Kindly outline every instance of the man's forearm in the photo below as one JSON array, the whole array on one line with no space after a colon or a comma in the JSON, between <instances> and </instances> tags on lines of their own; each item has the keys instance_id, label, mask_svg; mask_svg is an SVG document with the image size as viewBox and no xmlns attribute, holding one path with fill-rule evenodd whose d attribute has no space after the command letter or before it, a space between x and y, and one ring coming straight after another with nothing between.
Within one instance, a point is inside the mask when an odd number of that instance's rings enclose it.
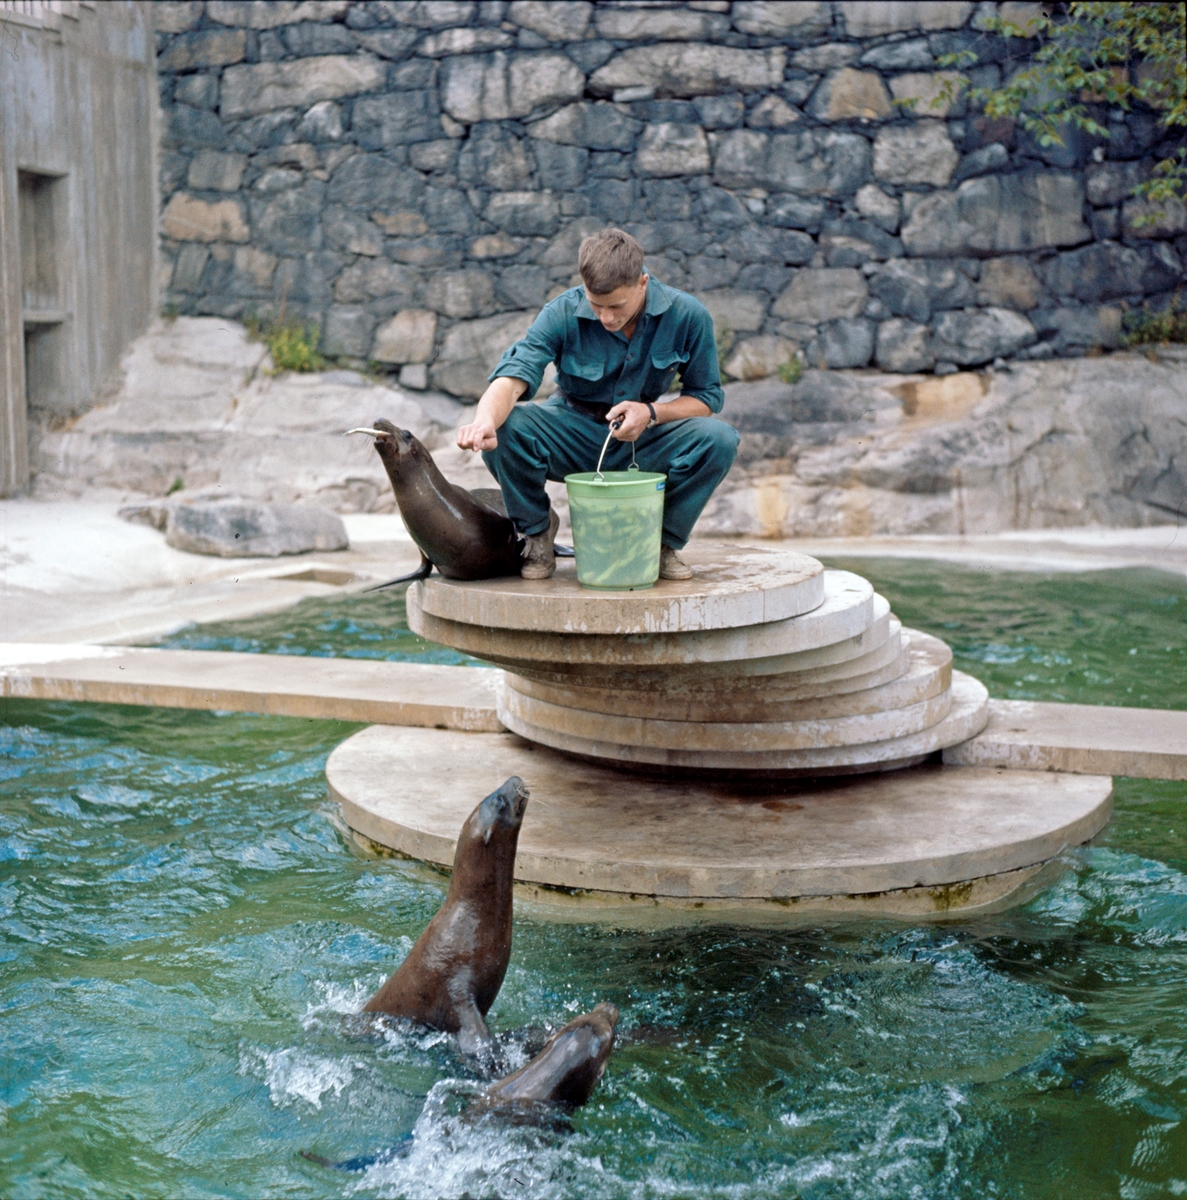
<instances>
[{"instance_id":1,"label":"man's forearm","mask_svg":"<svg viewBox=\"0 0 1187 1200\"><path fill-rule=\"evenodd\" d=\"M693 417L712 416L712 411L708 405L696 397L688 395L681 395L670 401L655 403L657 423L663 423Z\"/></svg>"},{"instance_id":2,"label":"man's forearm","mask_svg":"<svg viewBox=\"0 0 1187 1200\"><path fill-rule=\"evenodd\" d=\"M488 423L496 430L502 426L515 404L527 389L526 382L515 377L503 376L493 381L480 398L475 416L475 424L482 422Z\"/></svg>"}]
</instances>

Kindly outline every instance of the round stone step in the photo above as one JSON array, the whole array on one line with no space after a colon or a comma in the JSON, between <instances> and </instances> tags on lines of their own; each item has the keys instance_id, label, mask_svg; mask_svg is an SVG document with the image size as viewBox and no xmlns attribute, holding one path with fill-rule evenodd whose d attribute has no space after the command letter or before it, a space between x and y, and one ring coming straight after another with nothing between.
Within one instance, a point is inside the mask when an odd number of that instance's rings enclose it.
<instances>
[{"instance_id":1,"label":"round stone step","mask_svg":"<svg viewBox=\"0 0 1187 1200\"><path fill-rule=\"evenodd\" d=\"M736 627L675 633L583 634L530 631L465 623L427 613L421 606L421 589L409 588L406 605L409 626L421 636L490 661L514 667L517 663L547 663L596 667L602 671L610 667L691 666L708 663L748 663L748 670L756 660L792 655L850 640L868 631L875 618L874 592L869 582L848 571L824 571L824 601L801 616Z\"/></svg>"},{"instance_id":2,"label":"round stone step","mask_svg":"<svg viewBox=\"0 0 1187 1200\"><path fill-rule=\"evenodd\" d=\"M691 581L658 581L651 589L637 591L595 591L578 584L574 560L558 559L556 574L551 579L534 581L512 578L465 582L432 577L409 588L419 609L427 615L458 623L529 632L610 635L684 632L753 626L797 616L816 608L824 601L823 567L816 559L778 546L732 546L693 544L681 554L695 572Z\"/></svg>"},{"instance_id":3,"label":"round stone step","mask_svg":"<svg viewBox=\"0 0 1187 1200\"><path fill-rule=\"evenodd\" d=\"M1095 835L1109 819L1111 779L1052 773L929 766L896 773L783 785L776 791L745 791L729 784L637 777L528 744L513 735L372 726L348 738L329 757L326 779L348 825L375 845L439 865L451 864L461 824L479 800L515 773L531 788L514 875L570 919L597 919L616 910L601 903L685 906L701 915L766 913L784 921L816 908L945 914L1005 895L1046 861Z\"/></svg>"},{"instance_id":4,"label":"round stone step","mask_svg":"<svg viewBox=\"0 0 1187 1200\"><path fill-rule=\"evenodd\" d=\"M818 681L811 697L786 697L785 676L757 676L725 681L714 691L681 687L679 681L651 684L637 690L625 687L600 688L545 682L507 672L506 685L525 696L559 707L628 718L674 722L723 723L759 723L811 721L899 710L934 697L950 687L952 652L943 641L917 631L908 631L907 668L889 680L858 689L845 688L844 678L831 685Z\"/></svg>"},{"instance_id":5,"label":"round stone step","mask_svg":"<svg viewBox=\"0 0 1187 1200\"><path fill-rule=\"evenodd\" d=\"M780 749L708 749L660 747L614 740L602 740L576 732L549 728L525 717L519 709L508 704L507 696L517 694L504 689L497 702L497 717L510 730L531 741L581 757L627 765L649 765L698 772L748 772L766 775L821 775L833 773L886 770L912 764L937 751L970 739L983 729L988 719L988 696L985 687L971 677L954 670L950 689L951 707L946 717L915 733L852 744Z\"/></svg>"}]
</instances>

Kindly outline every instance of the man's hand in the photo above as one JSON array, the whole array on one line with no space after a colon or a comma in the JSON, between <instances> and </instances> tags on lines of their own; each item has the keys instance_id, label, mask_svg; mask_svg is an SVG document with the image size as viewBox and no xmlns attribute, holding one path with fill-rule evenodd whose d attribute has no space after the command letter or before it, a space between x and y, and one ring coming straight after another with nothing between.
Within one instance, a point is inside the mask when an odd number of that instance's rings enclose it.
<instances>
[{"instance_id":1,"label":"man's hand","mask_svg":"<svg viewBox=\"0 0 1187 1200\"><path fill-rule=\"evenodd\" d=\"M617 440L630 443L636 441L651 421L651 413L646 404L638 401L624 401L610 408L606 415L607 422L621 420L623 425L612 433Z\"/></svg>"},{"instance_id":2,"label":"man's hand","mask_svg":"<svg viewBox=\"0 0 1187 1200\"><path fill-rule=\"evenodd\" d=\"M461 427L458 431L456 439L459 448L475 451L487 451L496 449L498 445L497 433L494 425L488 420L477 420L472 423Z\"/></svg>"}]
</instances>

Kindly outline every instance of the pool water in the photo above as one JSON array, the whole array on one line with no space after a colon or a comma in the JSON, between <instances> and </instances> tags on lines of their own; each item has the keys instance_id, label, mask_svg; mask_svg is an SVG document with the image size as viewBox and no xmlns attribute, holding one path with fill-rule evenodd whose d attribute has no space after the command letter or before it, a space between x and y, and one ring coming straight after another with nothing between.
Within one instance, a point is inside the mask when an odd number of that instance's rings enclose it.
<instances>
[{"instance_id":1,"label":"pool water","mask_svg":"<svg viewBox=\"0 0 1187 1200\"><path fill-rule=\"evenodd\" d=\"M1069 872L1032 903L1004 914L929 926L865 920L777 930L713 926L647 931L517 918L511 968L491 1017L498 1030L565 1019L605 998L621 1006L623 1027L669 1030L619 1047L591 1104L576 1114L569 1134L475 1124L458 1115L477 1083L444 1037L423 1031L355 1041L341 1022L387 976L440 903L448 880L418 863L365 857L343 838L324 789L324 758L356 726L246 715L7 701L0 742L0 1195L7 1197L807 1197L1150 1197L1187 1195L1187 784L1118 780L1116 819L1094 846L1069 854ZM1187 708L1187 584L1171 575L1126 571L1089 575L989 574L923 562L846 562L873 579L906 622L943 636L994 695ZM170 644L310 653L422 653L400 631L394 597L342 597L252 621L183 632ZM325 1170L299 1157L301 1148L340 1158L393 1146L412 1130L411 1153L357 1176Z\"/></svg>"}]
</instances>

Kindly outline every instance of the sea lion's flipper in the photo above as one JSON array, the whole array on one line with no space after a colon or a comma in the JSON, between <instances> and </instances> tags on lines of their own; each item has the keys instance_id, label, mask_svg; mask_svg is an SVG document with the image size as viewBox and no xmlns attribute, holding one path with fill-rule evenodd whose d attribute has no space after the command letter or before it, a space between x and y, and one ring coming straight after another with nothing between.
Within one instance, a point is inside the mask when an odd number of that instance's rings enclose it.
<instances>
[{"instance_id":1,"label":"sea lion's flipper","mask_svg":"<svg viewBox=\"0 0 1187 1200\"><path fill-rule=\"evenodd\" d=\"M562 558L575 558L575 553L572 547L557 543L554 543L554 551L555 557Z\"/></svg>"},{"instance_id":2,"label":"sea lion's flipper","mask_svg":"<svg viewBox=\"0 0 1187 1200\"><path fill-rule=\"evenodd\" d=\"M497 1049L497 1045L483 1017L472 998L468 998L458 1006L457 1013L460 1024L457 1036L459 1049L464 1055L480 1059L488 1059Z\"/></svg>"},{"instance_id":3,"label":"sea lion's flipper","mask_svg":"<svg viewBox=\"0 0 1187 1200\"><path fill-rule=\"evenodd\" d=\"M299 1153L302 1157L322 1167L354 1173L364 1172L377 1163L389 1162L393 1159L406 1157L412 1152L413 1134L409 1132L398 1145L375 1154L358 1156L347 1160L335 1161L302 1149Z\"/></svg>"},{"instance_id":4,"label":"sea lion's flipper","mask_svg":"<svg viewBox=\"0 0 1187 1200\"><path fill-rule=\"evenodd\" d=\"M374 592L390 588L403 583L426 579L431 573L434 565L422 551L421 556L421 565L411 573L364 590L368 592Z\"/></svg>"},{"instance_id":5,"label":"sea lion's flipper","mask_svg":"<svg viewBox=\"0 0 1187 1200\"><path fill-rule=\"evenodd\" d=\"M478 489L468 489L470 495L476 500L504 516L508 516L501 488L480 488Z\"/></svg>"}]
</instances>

